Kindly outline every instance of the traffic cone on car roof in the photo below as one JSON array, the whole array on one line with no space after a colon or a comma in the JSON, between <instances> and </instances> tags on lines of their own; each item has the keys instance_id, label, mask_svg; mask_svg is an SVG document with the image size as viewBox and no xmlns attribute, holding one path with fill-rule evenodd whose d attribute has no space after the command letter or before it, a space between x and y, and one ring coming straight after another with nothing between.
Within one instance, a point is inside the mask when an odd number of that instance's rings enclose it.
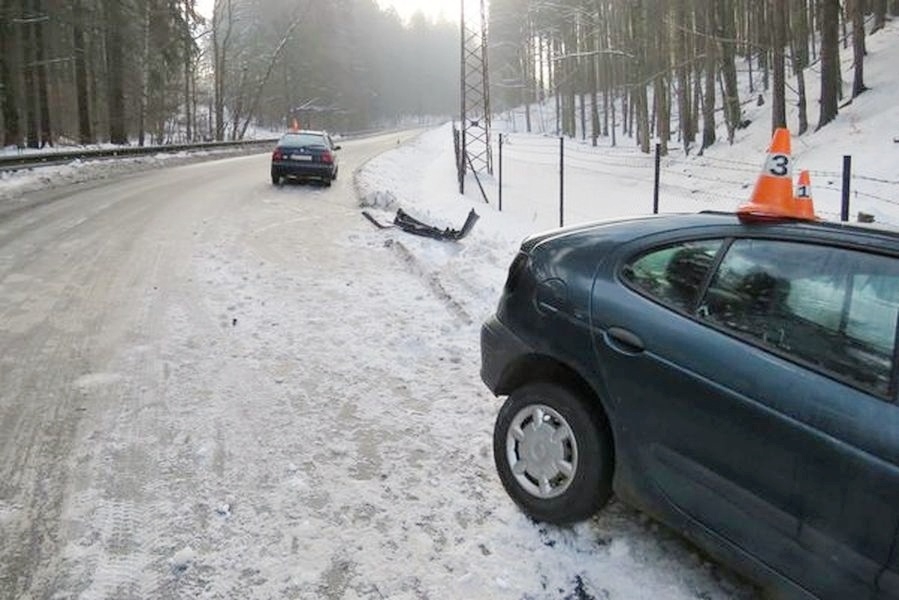
<instances>
[{"instance_id":1,"label":"traffic cone on car roof","mask_svg":"<svg viewBox=\"0 0 899 600\"><path fill-rule=\"evenodd\" d=\"M794 201L796 206L797 217L803 219L812 220L816 220L817 216L815 215L811 189L810 175L808 170L802 170L800 173Z\"/></svg>"},{"instance_id":2,"label":"traffic cone on car roof","mask_svg":"<svg viewBox=\"0 0 899 600\"><path fill-rule=\"evenodd\" d=\"M749 203L739 206L737 213L743 217L767 219L790 218L805 218L798 213L792 187L792 164L790 131L785 128L776 128L768 149L766 161L754 187Z\"/></svg>"}]
</instances>

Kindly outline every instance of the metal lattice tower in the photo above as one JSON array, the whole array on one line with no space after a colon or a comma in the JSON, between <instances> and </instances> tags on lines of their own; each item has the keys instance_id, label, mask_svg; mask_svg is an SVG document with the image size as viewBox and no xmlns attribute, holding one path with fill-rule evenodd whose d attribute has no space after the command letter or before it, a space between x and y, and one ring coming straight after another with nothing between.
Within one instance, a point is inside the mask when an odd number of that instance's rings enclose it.
<instances>
[{"instance_id":1,"label":"metal lattice tower","mask_svg":"<svg viewBox=\"0 0 899 600\"><path fill-rule=\"evenodd\" d=\"M479 13L473 17L466 18L466 3L472 6L477 0L460 0L461 8L461 141L460 189L462 187L466 168L470 168L475 172L493 174L493 165L490 138L491 113L490 109L487 55L487 22L485 8L485 0L479 0Z\"/></svg>"}]
</instances>

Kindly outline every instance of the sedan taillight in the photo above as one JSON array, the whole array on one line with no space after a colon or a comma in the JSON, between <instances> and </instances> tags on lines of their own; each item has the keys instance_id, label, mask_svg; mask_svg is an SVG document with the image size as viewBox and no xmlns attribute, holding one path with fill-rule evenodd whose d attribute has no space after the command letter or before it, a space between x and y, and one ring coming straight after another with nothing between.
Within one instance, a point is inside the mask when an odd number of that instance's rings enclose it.
<instances>
[{"instance_id":1,"label":"sedan taillight","mask_svg":"<svg viewBox=\"0 0 899 600\"><path fill-rule=\"evenodd\" d=\"M272 156L272 160L275 161L279 161L283 159L284 155L281 149L282 148L277 148L273 151Z\"/></svg>"},{"instance_id":2,"label":"sedan taillight","mask_svg":"<svg viewBox=\"0 0 899 600\"><path fill-rule=\"evenodd\" d=\"M321 160L323 163L327 163L329 164L333 162L333 157L331 152L327 150L325 150L321 155Z\"/></svg>"}]
</instances>

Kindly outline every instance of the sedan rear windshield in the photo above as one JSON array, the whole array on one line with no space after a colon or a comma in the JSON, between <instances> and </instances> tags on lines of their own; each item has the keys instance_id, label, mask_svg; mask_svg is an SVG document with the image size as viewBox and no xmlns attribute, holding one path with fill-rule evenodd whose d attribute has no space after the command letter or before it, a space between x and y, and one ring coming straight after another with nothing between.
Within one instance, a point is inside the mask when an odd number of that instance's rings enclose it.
<instances>
[{"instance_id":1,"label":"sedan rear windshield","mask_svg":"<svg viewBox=\"0 0 899 600\"><path fill-rule=\"evenodd\" d=\"M279 141L279 146L284 147L305 147L316 146L324 148L328 147L325 139L322 135L314 134L308 134L300 133L298 134L285 134Z\"/></svg>"}]
</instances>

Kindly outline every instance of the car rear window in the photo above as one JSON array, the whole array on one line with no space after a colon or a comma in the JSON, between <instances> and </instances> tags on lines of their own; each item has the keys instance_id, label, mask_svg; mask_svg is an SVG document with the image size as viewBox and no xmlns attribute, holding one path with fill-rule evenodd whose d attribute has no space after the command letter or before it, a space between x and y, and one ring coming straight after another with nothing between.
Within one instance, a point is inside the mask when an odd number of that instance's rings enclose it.
<instances>
[{"instance_id":1,"label":"car rear window","mask_svg":"<svg viewBox=\"0 0 899 600\"><path fill-rule=\"evenodd\" d=\"M294 134L284 134L279 141L279 146L297 148L315 146L326 148L328 145L326 138L320 134L298 133Z\"/></svg>"}]
</instances>

